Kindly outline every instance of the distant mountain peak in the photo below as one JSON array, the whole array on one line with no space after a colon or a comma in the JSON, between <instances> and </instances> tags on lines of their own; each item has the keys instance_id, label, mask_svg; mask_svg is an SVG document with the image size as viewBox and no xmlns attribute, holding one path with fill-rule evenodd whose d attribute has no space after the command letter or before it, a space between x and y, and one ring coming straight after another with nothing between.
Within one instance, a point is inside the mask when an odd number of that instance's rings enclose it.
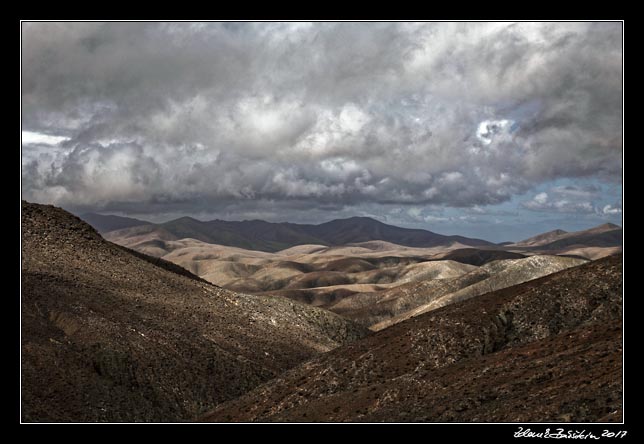
<instances>
[{"instance_id":1,"label":"distant mountain peak","mask_svg":"<svg viewBox=\"0 0 644 444\"><path fill-rule=\"evenodd\" d=\"M450 246L455 242L468 246L491 246L495 244L482 240L456 236L446 236L421 229L410 229L390 225L367 216L356 216L343 219L337 219L319 224L273 223L261 220L229 221L214 220L205 222L186 216L171 221L156 225L177 238L191 238L209 243L270 252L278 251L299 245L307 245L311 244L333 246L377 240L412 247Z\"/></svg>"},{"instance_id":2,"label":"distant mountain peak","mask_svg":"<svg viewBox=\"0 0 644 444\"><path fill-rule=\"evenodd\" d=\"M340 218L329 221L332 222L340 222L359 221L372 222L381 223L383 223L373 218L365 216L351 216L353 217L344 218Z\"/></svg>"},{"instance_id":3,"label":"distant mountain peak","mask_svg":"<svg viewBox=\"0 0 644 444\"><path fill-rule=\"evenodd\" d=\"M201 221L195 218L188 216L182 216L182 217L175 219L169 222L197 222L201 223L204 221Z\"/></svg>"},{"instance_id":4,"label":"distant mountain peak","mask_svg":"<svg viewBox=\"0 0 644 444\"><path fill-rule=\"evenodd\" d=\"M150 225L151 223L147 221L126 217L114 215L107 215L96 213L84 213L84 214L77 216L100 232L104 233L121 229L130 228L145 225Z\"/></svg>"}]
</instances>

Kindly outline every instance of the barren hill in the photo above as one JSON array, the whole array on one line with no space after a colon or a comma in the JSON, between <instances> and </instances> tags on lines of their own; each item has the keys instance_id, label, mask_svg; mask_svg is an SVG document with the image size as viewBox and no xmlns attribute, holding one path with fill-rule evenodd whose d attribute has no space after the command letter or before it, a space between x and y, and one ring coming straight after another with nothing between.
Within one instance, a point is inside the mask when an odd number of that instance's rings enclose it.
<instances>
[{"instance_id":1,"label":"barren hill","mask_svg":"<svg viewBox=\"0 0 644 444\"><path fill-rule=\"evenodd\" d=\"M206 421L266 421L451 422L572 422L620 421L622 404L621 349L622 285L621 256L611 256L538 279L447 306L400 323L300 365L237 399L224 403L202 419Z\"/></svg>"},{"instance_id":2,"label":"barren hill","mask_svg":"<svg viewBox=\"0 0 644 444\"><path fill-rule=\"evenodd\" d=\"M587 259L596 259L621 252L622 230L617 225L605 224L590 229L571 233L555 230L513 245L469 247L456 241L446 246L420 247L405 246L382 240L372 240L336 245L304 244L272 253L214 244L191 238L180 239L159 226L143 226L106 233L104 237L119 244L172 261L208 281L234 291L283 297L328 309L374 329L380 329L415 315L453 302L526 281L582 263ZM327 236L334 226L341 234L346 227L356 228L348 238L362 240L361 229L367 232L366 237L386 237L386 229L379 223L363 217L314 226L316 238ZM189 223L198 226L203 223L190 218ZM512 265L507 269L500 264Z\"/></svg>"},{"instance_id":3,"label":"barren hill","mask_svg":"<svg viewBox=\"0 0 644 444\"><path fill-rule=\"evenodd\" d=\"M529 281L564 269L582 264L586 260L556 256L532 256L528 258L500 260L491 262L455 277L444 279L425 280L402 285L374 294L356 294L343 299L327 308L333 311L369 327L373 330L379 330L419 314L450 304L476 296Z\"/></svg>"},{"instance_id":4,"label":"barren hill","mask_svg":"<svg viewBox=\"0 0 644 444\"><path fill-rule=\"evenodd\" d=\"M510 247L522 247L537 251L545 251L565 253L567 249L572 247L599 248L607 248L621 247L622 243L623 231L621 227L610 223L606 223L589 229L573 232L566 232L562 230L556 230L538 235L528 239L510 245Z\"/></svg>"},{"instance_id":5,"label":"barren hill","mask_svg":"<svg viewBox=\"0 0 644 444\"><path fill-rule=\"evenodd\" d=\"M212 285L165 261L129 251L103 240L93 228L59 208L22 202L22 420L27 421L177 421L190 420L221 402L234 398L303 361L366 334L365 330L332 313L284 299L237 294Z\"/></svg>"},{"instance_id":6,"label":"barren hill","mask_svg":"<svg viewBox=\"0 0 644 444\"><path fill-rule=\"evenodd\" d=\"M158 255L185 268L211 282L234 291L284 297L329 309L367 326L383 323L378 328L427 310L429 302L433 308L458 300L516 284L584 262L584 259L541 255L527 257L521 253L497 249L446 247L413 248L382 241L374 241L330 247L315 245L300 246L273 253L210 244L193 239L175 240L156 227L139 227L127 231L127 237L120 231L105 234L107 238L142 252Z\"/></svg>"},{"instance_id":7,"label":"barren hill","mask_svg":"<svg viewBox=\"0 0 644 444\"><path fill-rule=\"evenodd\" d=\"M563 237L564 236L569 234L566 230L556 229L545 233L542 233L524 240L514 243L509 243L510 245L519 246L535 246L544 245L554 241Z\"/></svg>"},{"instance_id":8,"label":"barren hill","mask_svg":"<svg viewBox=\"0 0 644 444\"><path fill-rule=\"evenodd\" d=\"M275 252L300 245L317 245L334 246L373 241L383 241L405 246L425 248L441 246L447 247L453 244L476 247L485 246L495 246L491 242L459 236L447 236L420 229L410 229L393 226L365 217L356 217L335 220L317 225L286 223L272 223L260 220L244 221L224 221L220 220L202 221L189 217L184 217L160 224L154 224L146 229L151 232L155 229L160 229L177 239L190 238L213 244L270 252ZM118 234L111 235L116 242L120 243L116 238L126 238L130 236L127 226L122 228ZM97 217L87 220L91 223Z\"/></svg>"}]
</instances>

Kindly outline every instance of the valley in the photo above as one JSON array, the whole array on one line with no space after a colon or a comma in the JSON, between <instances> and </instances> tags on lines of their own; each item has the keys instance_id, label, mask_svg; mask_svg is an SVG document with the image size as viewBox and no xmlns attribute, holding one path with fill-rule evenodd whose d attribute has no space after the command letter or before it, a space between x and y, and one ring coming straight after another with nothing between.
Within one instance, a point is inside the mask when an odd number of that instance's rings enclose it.
<instances>
[{"instance_id":1,"label":"valley","mask_svg":"<svg viewBox=\"0 0 644 444\"><path fill-rule=\"evenodd\" d=\"M564 422L621 421L621 258L612 256L519 285L446 306L397 324L307 362L237 399L223 404L204 417L203 421L313 422L317 421L400 422Z\"/></svg>"},{"instance_id":2,"label":"valley","mask_svg":"<svg viewBox=\"0 0 644 444\"><path fill-rule=\"evenodd\" d=\"M236 292L283 297L327 309L375 330L447 304L538 278L595 259L621 252L622 230L618 226L607 224L579 232L567 233L560 229L512 244L498 245L462 237L454 238L420 230L408 230L390 226L365 218L354 218L334 221L312 227L335 226L340 237L351 242L343 245L301 244L276 252L252 250L205 242L200 230L210 229L214 222L188 221L191 231L182 225L186 218L159 225L145 225L103 232L105 238L120 245L173 262L207 281ZM383 240L362 240L374 233L396 233L398 240L415 237L444 243L428 247L406 246ZM253 231L253 239L272 237L280 224L263 223L269 232ZM177 233L191 232L196 238L177 239ZM311 233L325 232L326 228L308 228ZM241 237L248 222L239 222ZM228 227L235 227L235 222L228 222ZM171 232L163 227L173 227Z\"/></svg>"},{"instance_id":3,"label":"valley","mask_svg":"<svg viewBox=\"0 0 644 444\"><path fill-rule=\"evenodd\" d=\"M624 234L624 20L613 17L584 20L324 20L304 16L294 20L39 20L35 17L18 18L20 52L14 51L20 69L20 255L17 420L27 430L49 424L194 424L209 428L239 424L304 423L423 424L424 440L443 442L433 431L447 432L448 439L468 442L539 438L618 439L637 436L623 419L633 416L625 403L625 375Z\"/></svg>"},{"instance_id":4,"label":"valley","mask_svg":"<svg viewBox=\"0 0 644 444\"><path fill-rule=\"evenodd\" d=\"M621 250L621 229L605 225L579 233L555 233L508 245L472 245L464 238L441 245L414 247L373 239L339 245L299 244L274 252L213 244L194 238L183 238L147 224L110 218L106 226L119 228L101 234L83 221L59 208L22 202L22 416L26 422L136 422L213 421L306 422L327 421L378 422L596 421L621 419L621 255L609 254ZM600 259L559 252L565 247L584 252L591 248ZM547 404L528 400L546 398Z\"/></svg>"}]
</instances>

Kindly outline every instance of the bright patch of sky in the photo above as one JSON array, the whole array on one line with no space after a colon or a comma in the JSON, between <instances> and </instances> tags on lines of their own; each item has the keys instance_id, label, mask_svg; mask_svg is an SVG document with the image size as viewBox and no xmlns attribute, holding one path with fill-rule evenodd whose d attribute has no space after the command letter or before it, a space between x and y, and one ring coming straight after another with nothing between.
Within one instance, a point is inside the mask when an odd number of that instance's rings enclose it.
<instances>
[{"instance_id":1,"label":"bright patch of sky","mask_svg":"<svg viewBox=\"0 0 644 444\"><path fill-rule=\"evenodd\" d=\"M500 134L510 132L511 127L513 129L514 121L506 119L499 120L486 120L481 122L478 127L476 133L477 138L484 144L487 145L491 144L495 137Z\"/></svg>"},{"instance_id":2,"label":"bright patch of sky","mask_svg":"<svg viewBox=\"0 0 644 444\"><path fill-rule=\"evenodd\" d=\"M496 205L476 206L469 208L453 208L437 206L413 206L409 208L392 208L385 222L413 228L423 228L443 234L455 234L481 238L495 242L516 241L530 237L538 233L559 229L574 231L582 230L608 222L622 226L622 184L588 179L560 179L545 183L526 193L514 196L511 200Z\"/></svg>"},{"instance_id":3,"label":"bright patch of sky","mask_svg":"<svg viewBox=\"0 0 644 444\"><path fill-rule=\"evenodd\" d=\"M56 145L64 141L69 140L69 138L67 137L47 134L29 131L22 131L22 141L23 145L33 145L37 144L48 145Z\"/></svg>"}]
</instances>

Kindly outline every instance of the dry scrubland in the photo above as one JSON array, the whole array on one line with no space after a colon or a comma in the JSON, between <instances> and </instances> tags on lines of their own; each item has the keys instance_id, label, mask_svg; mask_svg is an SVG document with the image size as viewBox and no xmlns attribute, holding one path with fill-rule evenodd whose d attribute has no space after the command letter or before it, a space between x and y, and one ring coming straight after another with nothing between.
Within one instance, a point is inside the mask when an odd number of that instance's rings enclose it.
<instances>
[{"instance_id":1,"label":"dry scrubland","mask_svg":"<svg viewBox=\"0 0 644 444\"><path fill-rule=\"evenodd\" d=\"M192 238L182 238L153 226L130 226L103 234L107 241L86 223L58 208L22 202L22 420L27 421L323 421L621 421L621 353L622 277L620 252L621 229L607 225L576 233L553 232L507 246L472 245L451 239L447 245L415 248L376 239L341 245L302 244L271 253L213 244Z\"/></svg>"}]
</instances>

